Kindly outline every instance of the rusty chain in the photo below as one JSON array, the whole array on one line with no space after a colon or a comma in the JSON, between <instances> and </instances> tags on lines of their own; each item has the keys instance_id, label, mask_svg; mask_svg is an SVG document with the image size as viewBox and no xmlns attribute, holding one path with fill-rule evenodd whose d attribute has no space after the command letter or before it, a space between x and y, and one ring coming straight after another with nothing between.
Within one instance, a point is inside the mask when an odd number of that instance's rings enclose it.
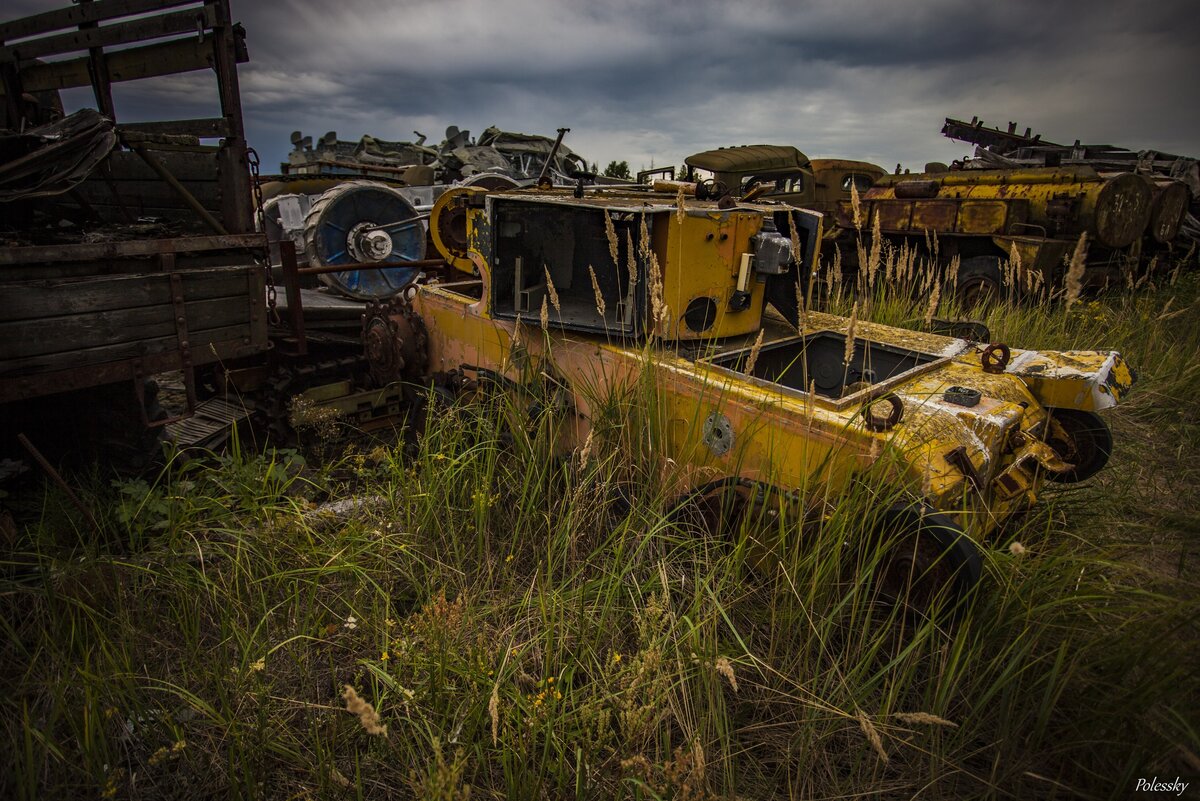
<instances>
[{"instance_id":1,"label":"rusty chain","mask_svg":"<svg viewBox=\"0 0 1200 801\"><path fill-rule=\"evenodd\" d=\"M267 292L267 305L268 319L271 324L277 326L281 324L281 320L277 306L277 294L272 269L269 244L266 240L266 222L261 187L259 182L260 172L260 159L255 149L247 147L246 151L251 177L251 184L254 202L258 221L264 234L263 259Z\"/></svg>"}]
</instances>

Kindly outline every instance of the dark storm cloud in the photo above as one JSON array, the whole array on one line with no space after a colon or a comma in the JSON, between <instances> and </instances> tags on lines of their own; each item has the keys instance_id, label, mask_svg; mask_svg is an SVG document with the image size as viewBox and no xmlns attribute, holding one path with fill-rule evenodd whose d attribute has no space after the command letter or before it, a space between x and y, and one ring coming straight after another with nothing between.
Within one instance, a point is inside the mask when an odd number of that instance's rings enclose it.
<instances>
[{"instance_id":1,"label":"dark storm cloud","mask_svg":"<svg viewBox=\"0 0 1200 801\"><path fill-rule=\"evenodd\" d=\"M845 156L919 168L927 159L949 160L969 150L938 135L943 116L982 116L993 125L1015 120L1053 139L1098 141L1200 155L1200 115L1189 82L1200 64L1192 39L1191 0L1166 0L1144 4L1017 0L988 4L942 0L911 2L720 2L716 0L579 2L454 0L371 0L256 2L234 0L234 16L246 25L252 61L241 70L249 137L269 167L286 154L289 131L405 139L417 128L437 141L450 123L478 132L488 125L552 135L558 126L571 126L568 145L595 162L626 158L634 167L678 163L690 152L729 143L768 142L795 144L812 156ZM118 88L119 111L132 119L172 114L201 117L206 81L199 75ZM17 0L13 14L58 4Z\"/></svg>"}]
</instances>

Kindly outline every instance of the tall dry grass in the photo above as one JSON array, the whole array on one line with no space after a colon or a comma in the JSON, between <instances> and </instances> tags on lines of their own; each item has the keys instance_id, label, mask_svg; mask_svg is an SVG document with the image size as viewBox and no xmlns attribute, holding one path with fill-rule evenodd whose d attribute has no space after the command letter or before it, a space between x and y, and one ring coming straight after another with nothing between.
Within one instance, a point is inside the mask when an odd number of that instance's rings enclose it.
<instances>
[{"instance_id":1,"label":"tall dry grass","mask_svg":"<svg viewBox=\"0 0 1200 801\"><path fill-rule=\"evenodd\" d=\"M552 411L530 419L528 403L498 395L431 413L420 442L351 450L335 461L308 464L296 454L238 448L210 460L174 464L153 482L91 486L104 537L92 537L49 487L33 487L11 499L23 528L4 558L0 594L3 797L482 798L1125 798L1137 777L1193 772L1200 749L1195 536L1200 527L1195 448L1200 445L1200 285L1186 273L1064 306L1002 303L981 313L996 338L1022 348L1120 348L1141 375L1135 393L1110 416L1119 442L1111 467L1090 484L1053 491L986 549L984 582L957 619L915 618L877 601L870 577L886 546L870 535L896 490L870 479L836 496L813 484L797 497L769 496L732 529L706 530L677 513L666 482L653 371L624 392L589 399L596 412L592 435L576 453L558 450L568 418ZM929 317L964 314L908 253L881 254L873 289L827 298L858 317L921 328Z\"/></svg>"}]
</instances>

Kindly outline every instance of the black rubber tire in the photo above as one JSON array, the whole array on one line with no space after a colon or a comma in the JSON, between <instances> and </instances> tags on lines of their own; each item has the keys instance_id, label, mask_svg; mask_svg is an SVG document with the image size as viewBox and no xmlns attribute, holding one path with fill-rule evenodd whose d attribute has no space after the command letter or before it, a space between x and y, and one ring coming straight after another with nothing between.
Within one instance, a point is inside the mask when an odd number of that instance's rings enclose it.
<instances>
[{"instance_id":1,"label":"black rubber tire","mask_svg":"<svg viewBox=\"0 0 1200 801\"><path fill-rule=\"evenodd\" d=\"M1075 466L1066 473L1046 473L1046 478L1057 483L1077 483L1092 477L1105 467L1111 455L1113 447L1113 437L1110 429L1103 419L1094 413L1070 409L1048 408L1054 421L1062 428L1069 439L1064 440L1052 430L1045 441L1063 460Z\"/></svg>"},{"instance_id":2,"label":"black rubber tire","mask_svg":"<svg viewBox=\"0 0 1200 801\"><path fill-rule=\"evenodd\" d=\"M881 515L875 545L886 548L874 578L877 590L884 600L902 605L911 612L928 616L939 610L953 611L960 609L978 583L982 572L982 559L977 546L950 517L922 504L895 504Z\"/></svg>"},{"instance_id":3,"label":"black rubber tire","mask_svg":"<svg viewBox=\"0 0 1200 801\"><path fill-rule=\"evenodd\" d=\"M1006 296L1000 265L999 256L976 256L964 259L960 262L955 290L955 296L964 309L991 305Z\"/></svg>"}]
</instances>

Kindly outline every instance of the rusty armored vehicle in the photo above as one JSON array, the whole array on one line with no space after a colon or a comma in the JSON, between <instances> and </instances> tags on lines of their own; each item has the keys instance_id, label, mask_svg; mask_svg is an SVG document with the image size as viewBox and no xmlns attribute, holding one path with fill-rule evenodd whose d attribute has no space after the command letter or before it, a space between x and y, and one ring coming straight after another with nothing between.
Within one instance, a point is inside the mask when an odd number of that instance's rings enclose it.
<instances>
[{"instance_id":1,"label":"rusty armored vehicle","mask_svg":"<svg viewBox=\"0 0 1200 801\"><path fill-rule=\"evenodd\" d=\"M825 252L840 251L838 260L847 272L856 273L863 250L857 244L872 236L876 222L886 243L957 269L951 279L958 297L969 305L989 296L1027 292L1059 286L1081 236L1086 236L1086 283L1097 285L1123 280L1120 274L1147 260L1143 256L1177 240L1187 212L1187 190L1181 181L1126 172L1102 171L1087 163L1043 167L1019 166L996 169L955 169L929 164L930 172L890 175L875 165L837 160L809 160L792 147L753 145L707 151L687 158L688 166L712 173L718 191L805 204L828 215ZM856 218L852 190L860 197ZM1006 267L1017 271L1007 282Z\"/></svg>"},{"instance_id":2,"label":"rusty armored vehicle","mask_svg":"<svg viewBox=\"0 0 1200 801\"><path fill-rule=\"evenodd\" d=\"M0 24L3 126L0 141L0 414L3 418L3 452L28 457L16 440L63 452L93 447L109 457L136 462L154 454L157 430L167 423L150 378L167 371L182 373L189 410L197 407L197 373L219 362L262 354L267 348L268 302L264 236L255 233L250 159L243 132L236 64L247 59L241 28L232 22L227 0L83 3ZM220 109L210 118L127 122L118 119L112 97L120 83L201 70L213 76ZM57 90L90 86L96 106L62 118Z\"/></svg>"},{"instance_id":3,"label":"rusty armored vehicle","mask_svg":"<svg viewBox=\"0 0 1200 801\"><path fill-rule=\"evenodd\" d=\"M1082 481L1104 466L1113 442L1098 413L1118 402L1132 385L1133 375L1117 352L1041 352L897 329L804 310L797 305L796 280L813 265L823 232L821 215L776 203L701 201L683 194L615 188L585 191L545 190L466 191L439 213L454 214L463 236L461 248L445 255L471 263L478 278L445 283L423 283L384 303L371 304L362 322L366 357L377 385L432 385L443 399L489 387L533 398L552 387L553 407L568 417L569 444L580 444L602 412L605 393L622 393L649 375L658 398L655 424L663 457L674 461L672 492L695 503L734 509L816 485L846 488L879 458L895 459L895 479L906 488L906 500L887 510L885 520L908 535L886 572L916 593L965 592L979 576L981 551L1008 517L1033 503L1045 481Z\"/></svg>"},{"instance_id":4,"label":"rusty armored vehicle","mask_svg":"<svg viewBox=\"0 0 1200 801\"><path fill-rule=\"evenodd\" d=\"M726 190L736 197L745 197L752 191L756 197L814 210L826 215L834 213L842 202L850 202L852 189L862 194L887 173L884 169L868 162L839 159L810 159L793 146L752 145L740 147L719 148L689 156L684 162L690 171L703 170L711 175L715 195L723 194Z\"/></svg>"}]
</instances>

